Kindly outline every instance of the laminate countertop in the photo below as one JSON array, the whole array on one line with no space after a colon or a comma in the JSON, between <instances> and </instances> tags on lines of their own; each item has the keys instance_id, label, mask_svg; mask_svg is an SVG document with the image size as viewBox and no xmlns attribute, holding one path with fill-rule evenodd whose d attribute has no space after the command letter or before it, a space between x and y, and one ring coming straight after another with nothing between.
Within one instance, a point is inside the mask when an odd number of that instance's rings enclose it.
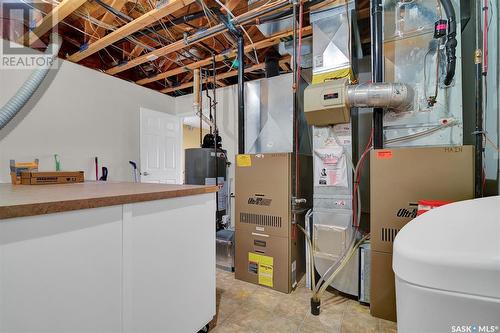
<instances>
[{"instance_id":1,"label":"laminate countertop","mask_svg":"<svg viewBox=\"0 0 500 333\"><path fill-rule=\"evenodd\" d=\"M47 214L68 211L109 206L187 196L217 192L217 186L179 185L140 183L108 182L87 182L83 183L48 185L22 185L0 184L0 219Z\"/></svg>"}]
</instances>

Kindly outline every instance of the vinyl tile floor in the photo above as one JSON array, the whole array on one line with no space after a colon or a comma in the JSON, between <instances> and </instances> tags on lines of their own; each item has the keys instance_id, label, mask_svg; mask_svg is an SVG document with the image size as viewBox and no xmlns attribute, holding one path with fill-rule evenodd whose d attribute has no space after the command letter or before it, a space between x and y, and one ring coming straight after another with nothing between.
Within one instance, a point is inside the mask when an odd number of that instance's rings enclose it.
<instances>
[{"instance_id":1,"label":"vinyl tile floor","mask_svg":"<svg viewBox=\"0 0 500 333\"><path fill-rule=\"evenodd\" d=\"M293 332L308 333L333 333L396 332L396 323L372 317L369 312L369 307L362 305L356 301L339 296L326 291L322 299L321 314L317 316L310 315L310 292L305 286L304 278L299 284L295 291L290 294L285 294L260 286L236 280L233 273L217 270L217 315L210 324L210 332L217 333L289 333Z\"/></svg>"}]
</instances>

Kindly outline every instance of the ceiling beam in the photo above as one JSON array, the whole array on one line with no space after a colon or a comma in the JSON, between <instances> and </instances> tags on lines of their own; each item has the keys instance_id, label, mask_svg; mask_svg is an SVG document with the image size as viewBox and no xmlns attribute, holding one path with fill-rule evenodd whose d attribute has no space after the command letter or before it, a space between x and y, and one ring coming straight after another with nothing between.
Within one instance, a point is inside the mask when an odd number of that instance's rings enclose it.
<instances>
[{"instance_id":1,"label":"ceiling beam","mask_svg":"<svg viewBox=\"0 0 500 333\"><path fill-rule=\"evenodd\" d=\"M197 68L203 67L208 65L212 63L212 58L210 57L191 64L158 74L152 77L143 79L136 81L136 83L142 85L167 78L184 72L191 71ZM293 30L287 30L287 31L276 34L268 38L258 42L255 42L253 46L248 44L245 48L245 53L251 52L254 47L258 50L262 49L278 44L281 40L290 36L293 34ZM237 51L233 49L229 53L216 55L215 59L217 62L236 56ZM303 36L309 36L312 32L312 28L309 26L302 29Z\"/></svg>"},{"instance_id":2,"label":"ceiling beam","mask_svg":"<svg viewBox=\"0 0 500 333\"><path fill-rule=\"evenodd\" d=\"M140 45L136 45L132 50L130 53L130 58L134 58L138 56L144 51L144 47L143 47Z\"/></svg>"},{"instance_id":3,"label":"ceiling beam","mask_svg":"<svg viewBox=\"0 0 500 333\"><path fill-rule=\"evenodd\" d=\"M173 92L175 91L184 89L189 88L193 86L193 82L191 81L177 86L160 90L160 92L165 93ZM221 74L216 77L217 80L232 77L238 75L238 71L236 70L232 70L232 71ZM262 63L260 64L254 65L245 69L245 73L264 69L266 64ZM203 79L203 84L212 82L213 80L213 76Z\"/></svg>"},{"instance_id":4,"label":"ceiling beam","mask_svg":"<svg viewBox=\"0 0 500 333\"><path fill-rule=\"evenodd\" d=\"M46 15L43 18L37 26L31 31L22 36L19 42L27 46L31 45L35 42L54 27L86 2L86 0L63 0Z\"/></svg>"},{"instance_id":5,"label":"ceiling beam","mask_svg":"<svg viewBox=\"0 0 500 333\"><path fill-rule=\"evenodd\" d=\"M184 83L192 79L194 74L195 73L191 72L187 74L181 81L181 83Z\"/></svg>"},{"instance_id":6,"label":"ceiling beam","mask_svg":"<svg viewBox=\"0 0 500 333\"><path fill-rule=\"evenodd\" d=\"M113 75L137 66L142 64L153 59L178 51L188 46L184 42L182 39L177 41L163 47L150 52L143 55L125 63L111 68L104 72L108 74ZM253 10L245 13L235 18L236 21L240 21L242 17L247 17L253 12L260 11L262 7ZM214 36L229 31L225 28L217 33L213 35L209 35L197 41L200 42L213 37ZM273 5L275 3L271 3L267 6ZM194 0L188 0L190 1L194 1ZM184 1L189 1L187 0L183 0Z\"/></svg>"},{"instance_id":7,"label":"ceiling beam","mask_svg":"<svg viewBox=\"0 0 500 333\"><path fill-rule=\"evenodd\" d=\"M67 58L73 62L77 62L120 40L170 14L194 2L196 0L173 0L162 7L149 11L138 18L126 24L114 31L92 43L87 49L75 53Z\"/></svg>"},{"instance_id":8,"label":"ceiling beam","mask_svg":"<svg viewBox=\"0 0 500 333\"><path fill-rule=\"evenodd\" d=\"M190 81L192 82L185 83L175 87L166 88L159 91L163 93L168 93L192 87L194 82ZM265 69L265 63L264 62L245 68L244 72L247 73ZM216 76L216 80L227 79L225 78L233 77L238 75L238 70L233 70ZM286 56L279 60L280 65L283 63L290 61L290 56ZM213 82L213 76L203 79L203 83Z\"/></svg>"},{"instance_id":9,"label":"ceiling beam","mask_svg":"<svg viewBox=\"0 0 500 333\"><path fill-rule=\"evenodd\" d=\"M225 5L226 9L227 8L232 12L241 2L241 0L227 0L224 5ZM224 12L226 12L224 8L222 7L221 6L221 11ZM228 14L227 12L226 14Z\"/></svg>"},{"instance_id":10,"label":"ceiling beam","mask_svg":"<svg viewBox=\"0 0 500 333\"><path fill-rule=\"evenodd\" d=\"M279 66L280 68L285 71L289 71L289 68L287 63L285 62L281 63L280 61Z\"/></svg>"},{"instance_id":11,"label":"ceiling beam","mask_svg":"<svg viewBox=\"0 0 500 333\"><path fill-rule=\"evenodd\" d=\"M106 31L104 27L98 26L90 38L89 43L93 43L97 40L103 37ZM100 21L106 24L107 25L111 25L115 19L115 15L108 11L106 11L104 15L102 17ZM113 0L110 4L111 7L119 11L123 10L122 9L128 1L129 0Z\"/></svg>"}]
</instances>

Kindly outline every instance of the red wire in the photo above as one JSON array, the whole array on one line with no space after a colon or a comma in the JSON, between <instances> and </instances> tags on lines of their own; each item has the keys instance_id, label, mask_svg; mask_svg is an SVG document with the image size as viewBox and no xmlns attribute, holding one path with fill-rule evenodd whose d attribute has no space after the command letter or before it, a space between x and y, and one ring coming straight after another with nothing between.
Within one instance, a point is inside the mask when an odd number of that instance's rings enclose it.
<instances>
[{"instance_id":1,"label":"red wire","mask_svg":"<svg viewBox=\"0 0 500 333\"><path fill-rule=\"evenodd\" d=\"M372 127L369 139L362 154L361 154L359 162L358 160L358 165L355 171L354 179L353 194L353 224L357 230L359 226L357 222L357 196L360 183L360 178L363 167L367 157L372 145L374 131Z\"/></svg>"}]
</instances>

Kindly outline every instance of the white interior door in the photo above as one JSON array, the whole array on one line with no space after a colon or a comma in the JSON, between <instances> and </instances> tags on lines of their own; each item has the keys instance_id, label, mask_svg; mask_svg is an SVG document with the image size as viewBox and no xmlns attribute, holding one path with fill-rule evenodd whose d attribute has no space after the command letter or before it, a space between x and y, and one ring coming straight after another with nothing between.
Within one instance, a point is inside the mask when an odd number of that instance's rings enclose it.
<instances>
[{"instance_id":1,"label":"white interior door","mask_svg":"<svg viewBox=\"0 0 500 333\"><path fill-rule=\"evenodd\" d=\"M142 108L140 111L141 122L140 135L141 173L141 182L152 183L181 184L181 144L182 136L181 119L174 115Z\"/></svg>"}]
</instances>

